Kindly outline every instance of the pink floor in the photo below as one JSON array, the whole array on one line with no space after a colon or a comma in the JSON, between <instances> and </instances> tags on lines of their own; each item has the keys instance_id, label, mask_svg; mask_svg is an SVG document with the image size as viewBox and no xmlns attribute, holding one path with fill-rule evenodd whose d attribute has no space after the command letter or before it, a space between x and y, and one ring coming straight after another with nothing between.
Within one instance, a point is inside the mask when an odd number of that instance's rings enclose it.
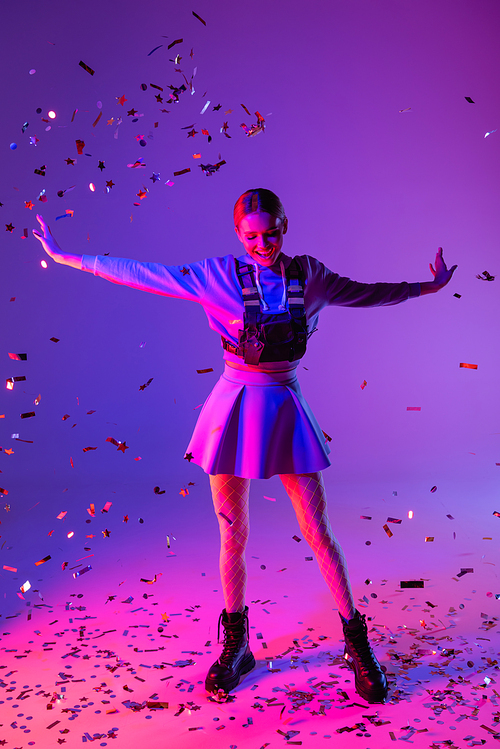
<instances>
[{"instance_id":1,"label":"pink floor","mask_svg":"<svg viewBox=\"0 0 500 749\"><path fill-rule=\"evenodd\" d=\"M71 511L60 521L52 507L63 508L53 486L32 493L34 509L30 510L46 554L34 537L25 540L4 511L2 518L3 586L5 593L1 616L0 746L21 747L75 746L96 740L98 746L237 747L352 745L365 749L390 746L393 741L407 741L419 747L458 747L490 744L498 734L496 616L500 591L495 564L497 518L490 513L496 496L493 485L432 487L328 484L331 518L348 557L358 606L370 619L371 638L392 685L387 705L368 705L355 694L350 671L343 665L340 622L308 548L291 537L299 532L279 480L255 481L251 490L253 531L248 552L251 639L258 664L225 703L208 700L203 684L206 671L219 652L216 642L221 599L217 568L217 532L205 476L196 468L191 472L194 483L185 497L167 484L165 494L138 501L139 487L117 491L87 487L63 502ZM453 509L467 505L480 502L481 512L467 514ZM424 580L424 588L401 589L404 580ZM50 553L51 559L34 568L32 557L42 559ZM90 564L92 569L75 579L72 574ZM28 578L32 587L25 594L18 589ZM34 574L24 577L22 558ZM107 501L114 502L107 513L100 513ZM94 518L86 509L94 502Z\"/></svg>"}]
</instances>

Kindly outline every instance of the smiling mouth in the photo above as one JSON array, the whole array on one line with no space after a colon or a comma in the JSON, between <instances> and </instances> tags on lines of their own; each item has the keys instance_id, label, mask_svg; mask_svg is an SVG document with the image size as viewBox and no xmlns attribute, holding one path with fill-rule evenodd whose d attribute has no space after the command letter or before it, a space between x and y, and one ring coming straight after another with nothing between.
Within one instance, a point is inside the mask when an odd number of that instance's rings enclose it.
<instances>
[{"instance_id":1,"label":"smiling mouth","mask_svg":"<svg viewBox=\"0 0 500 749\"><path fill-rule=\"evenodd\" d=\"M269 250L263 251L256 251L256 255L257 254L261 257L266 258L266 259L272 256L276 249L277 248L270 248Z\"/></svg>"}]
</instances>

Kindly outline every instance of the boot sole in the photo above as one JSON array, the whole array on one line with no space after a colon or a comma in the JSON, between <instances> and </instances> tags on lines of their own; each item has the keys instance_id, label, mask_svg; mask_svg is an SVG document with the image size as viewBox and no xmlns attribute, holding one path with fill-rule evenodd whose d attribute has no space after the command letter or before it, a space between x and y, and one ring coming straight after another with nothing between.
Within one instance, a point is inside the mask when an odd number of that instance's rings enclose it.
<instances>
[{"instance_id":1,"label":"boot sole","mask_svg":"<svg viewBox=\"0 0 500 749\"><path fill-rule=\"evenodd\" d=\"M215 693L222 688L227 693L233 690L240 682L240 677L241 677L249 672L255 667L256 663L255 658L251 652L242 662L239 672L234 678L223 682L222 681L210 680L207 676L205 683L205 688L208 693Z\"/></svg>"}]
</instances>

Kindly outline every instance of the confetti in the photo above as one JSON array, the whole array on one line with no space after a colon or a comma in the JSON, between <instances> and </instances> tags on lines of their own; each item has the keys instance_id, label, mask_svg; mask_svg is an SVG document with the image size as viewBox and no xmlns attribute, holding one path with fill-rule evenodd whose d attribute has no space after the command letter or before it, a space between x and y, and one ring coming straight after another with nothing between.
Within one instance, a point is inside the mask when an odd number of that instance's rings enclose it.
<instances>
[{"instance_id":1,"label":"confetti","mask_svg":"<svg viewBox=\"0 0 500 749\"><path fill-rule=\"evenodd\" d=\"M400 581L400 587L403 588L424 588L424 581L422 580L410 580L408 581Z\"/></svg>"},{"instance_id":2,"label":"confetti","mask_svg":"<svg viewBox=\"0 0 500 749\"><path fill-rule=\"evenodd\" d=\"M155 494L159 495L161 494L165 494L165 490L161 490L159 486L155 486L153 490Z\"/></svg>"},{"instance_id":3,"label":"confetti","mask_svg":"<svg viewBox=\"0 0 500 749\"><path fill-rule=\"evenodd\" d=\"M476 103L472 100L472 98L468 96L465 96L466 101L472 104Z\"/></svg>"},{"instance_id":4,"label":"confetti","mask_svg":"<svg viewBox=\"0 0 500 749\"><path fill-rule=\"evenodd\" d=\"M90 564L82 569L74 573L73 574L73 578L76 579L82 575L88 572L92 569L92 566Z\"/></svg>"},{"instance_id":5,"label":"confetti","mask_svg":"<svg viewBox=\"0 0 500 749\"><path fill-rule=\"evenodd\" d=\"M426 537L425 538L425 542L432 542L434 541L434 537L428 536Z\"/></svg>"},{"instance_id":6,"label":"confetti","mask_svg":"<svg viewBox=\"0 0 500 749\"><path fill-rule=\"evenodd\" d=\"M399 110L399 113L402 113L407 112L411 110L411 107L409 107Z\"/></svg>"},{"instance_id":7,"label":"confetti","mask_svg":"<svg viewBox=\"0 0 500 749\"><path fill-rule=\"evenodd\" d=\"M206 26L206 22L196 13L193 10L192 12L193 16L197 18L204 26Z\"/></svg>"},{"instance_id":8,"label":"confetti","mask_svg":"<svg viewBox=\"0 0 500 749\"><path fill-rule=\"evenodd\" d=\"M362 384L361 383L360 387L362 390L367 386L367 382L365 379Z\"/></svg>"},{"instance_id":9,"label":"confetti","mask_svg":"<svg viewBox=\"0 0 500 749\"><path fill-rule=\"evenodd\" d=\"M148 381L139 387L139 391L143 391L150 385L154 378L150 378ZM141 346L142 348L142 343Z\"/></svg>"},{"instance_id":10,"label":"confetti","mask_svg":"<svg viewBox=\"0 0 500 749\"><path fill-rule=\"evenodd\" d=\"M147 56L150 56L156 51L164 45L162 44L161 44L157 46L150 51ZM141 84L144 85L146 84ZM145 90L144 88L143 90Z\"/></svg>"},{"instance_id":11,"label":"confetti","mask_svg":"<svg viewBox=\"0 0 500 749\"><path fill-rule=\"evenodd\" d=\"M202 374L209 373L214 371L213 368L210 368L206 369L197 370L195 371L199 374Z\"/></svg>"},{"instance_id":12,"label":"confetti","mask_svg":"<svg viewBox=\"0 0 500 749\"><path fill-rule=\"evenodd\" d=\"M24 361L28 360L27 359L27 354L23 353L19 354L12 353L8 353L9 358L13 360Z\"/></svg>"},{"instance_id":13,"label":"confetti","mask_svg":"<svg viewBox=\"0 0 500 749\"><path fill-rule=\"evenodd\" d=\"M222 160L214 165L210 164L201 164L199 165L202 170L206 176L210 176L219 170L219 169L222 165L226 164L226 160Z\"/></svg>"},{"instance_id":14,"label":"confetti","mask_svg":"<svg viewBox=\"0 0 500 749\"><path fill-rule=\"evenodd\" d=\"M421 407L417 407L413 406L415 407L407 407L406 411L421 411Z\"/></svg>"},{"instance_id":15,"label":"confetti","mask_svg":"<svg viewBox=\"0 0 500 749\"><path fill-rule=\"evenodd\" d=\"M232 520L223 513L221 512L217 513L230 525L228 526L232 526L233 522Z\"/></svg>"},{"instance_id":16,"label":"confetti","mask_svg":"<svg viewBox=\"0 0 500 749\"><path fill-rule=\"evenodd\" d=\"M45 563L51 559L51 556L49 555L44 558L36 562L35 561L35 566L39 566Z\"/></svg>"},{"instance_id":17,"label":"confetti","mask_svg":"<svg viewBox=\"0 0 500 749\"><path fill-rule=\"evenodd\" d=\"M83 155L83 150L85 146L85 142L84 141L80 139L76 139L75 142L77 150L78 155Z\"/></svg>"},{"instance_id":18,"label":"confetti","mask_svg":"<svg viewBox=\"0 0 500 749\"><path fill-rule=\"evenodd\" d=\"M460 368L464 368L476 370L478 369L478 365L476 364L465 363L461 362L459 365Z\"/></svg>"},{"instance_id":19,"label":"confetti","mask_svg":"<svg viewBox=\"0 0 500 749\"><path fill-rule=\"evenodd\" d=\"M20 588L21 592L24 593L28 591L31 587L31 584L28 579Z\"/></svg>"},{"instance_id":20,"label":"confetti","mask_svg":"<svg viewBox=\"0 0 500 749\"><path fill-rule=\"evenodd\" d=\"M495 132L497 132L497 129L494 129L494 130L486 132L484 136L484 138L485 138L494 133Z\"/></svg>"},{"instance_id":21,"label":"confetti","mask_svg":"<svg viewBox=\"0 0 500 749\"><path fill-rule=\"evenodd\" d=\"M32 412L28 412L22 413L20 415L21 419L30 418L34 417L36 414L33 410Z\"/></svg>"},{"instance_id":22,"label":"confetti","mask_svg":"<svg viewBox=\"0 0 500 749\"><path fill-rule=\"evenodd\" d=\"M433 486L430 490L431 493L435 493L437 490L437 486Z\"/></svg>"},{"instance_id":23,"label":"confetti","mask_svg":"<svg viewBox=\"0 0 500 749\"><path fill-rule=\"evenodd\" d=\"M182 37L181 39L177 39L172 42L172 43L168 45L167 49L170 49L177 44L182 43L183 41Z\"/></svg>"},{"instance_id":24,"label":"confetti","mask_svg":"<svg viewBox=\"0 0 500 749\"><path fill-rule=\"evenodd\" d=\"M80 61L79 64L80 68L81 67L92 76L95 74L95 71L87 65L82 61Z\"/></svg>"},{"instance_id":25,"label":"confetti","mask_svg":"<svg viewBox=\"0 0 500 749\"><path fill-rule=\"evenodd\" d=\"M495 276L490 275L488 271L484 271L482 274L478 274L477 273L476 278L480 280L490 281L494 281L495 280Z\"/></svg>"},{"instance_id":26,"label":"confetti","mask_svg":"<svg viewBox=\"0 0 500 749\"><path fill-rule=\"evenodd\" d=\"M181 170L173 173L173 176L179 176L186 173L190 172L191 170L190 168L186 168L186 169Z\"/></svg>"},{"instance_id":27,"label":"confetti","mask_svg":"<svg viewBox=\"0 0 500 749\"><path fill-rule=\"evenodd\" d=\"M388 525L384 523L383 528L389 538L390 538L394 535L393 534Z\"/></svg>"}]
</instances>

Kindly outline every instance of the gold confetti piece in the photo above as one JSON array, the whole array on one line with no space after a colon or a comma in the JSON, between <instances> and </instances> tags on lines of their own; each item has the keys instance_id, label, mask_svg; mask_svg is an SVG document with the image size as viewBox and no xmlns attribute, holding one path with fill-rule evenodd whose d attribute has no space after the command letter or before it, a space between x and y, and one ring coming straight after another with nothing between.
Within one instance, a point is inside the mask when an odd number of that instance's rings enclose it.
<instances>
[{"instance_id":1,"label":"gold confetti piece","mask_svg":"<svg viewBox=\"0 0 500 749\"><path fill-rule=\"evenodd\" d=\"M455 293L453 296L459 299L461 298L461 294Z\"/></svg>"},{"instance_id":2,"label":"gold confetti piece","mask_svg":"<svg viewBox=\"0 0 500 749\"><path fill-rule=\"evenodd\" d=\"M20 414L21 419L30 418L34 417L36 415L35 412L28 412Z\"/></svg>"},{"instance_id":3,"label":"gold confetti piece","mask_svg":"<svg viewBox=\"0 0 500 749\"><path fill-rule=\"evenodd\" d=\"M399 110L399 113L402 113L407 112L411 110L411 107L406 107L408 108L405 108L401 110Z\"/></svg>"},{"instance_id":4,"label":"gold confetti piece","mask_svg":"<svg viewBox=\"0 0 500 749\"><path fill-rule=\"evenodd\" d=\"M390 538L394 535L393 534L388 525L384 523L383 528L389 538Z\"/></svg>"},{"instance_id":5,"label":"gold confetti piece","mask_svg":"<svg viewBox=\"0 0 500 749\"><path fill-rule=\"evenodd\" d=\"M85 142L82 140L78 139L77 138L75 142L76 146L78 155L83 155L83 150L85 146Z\"/></svg>"},{"instance_id":6,"label":"gold confetti piece","mask_svg":"<svg viewBox=\"0 0 500 749\"><path fill-rule=\"evenodd\" d=\"M40 560L35 563L35 566L39 566L43 564L51 559L51 556L49 555L44 558Z\"/></svg>"},{"instance_id":7,"label":"gold confetti piece","mask_svg":"<svg viewBox=\"0 0 500 749\"><path fill-rule=\"evenodd\" d=\"M13 360L22 361L26 361L27 359L27 354L22 354L8 353L9 358Z\"/></svg>"},{"instance_id":8,"label":"gold confetti piece","mask_svg":"<svg viewBox=\"0 0 500 749\"><path fill-rule=\"evenodd\" d=\"M430 490L431 493L435 493L437 490L437 486L433 486Z\"/></svg>"},{"instance_id":9,"label":"gold confetti piece","mask_svg":"<svg viewBox=\"0 0 500 749\"><path fill-rule=\"evenodd\" d=\"M326 441L330 442L332 441L332 437L330 437L323 429L322 432L324 436Z\"/></svg>"},{"instance_id":10,"label":"gold confetti piece","mask_svg":"<svg viewBox=\"0 0 500 749\"><path fill-rule=\"evenodd\" d=\"M292 539L296 541L297 542L301 542L302 539L300 538L296 535L295 535L291 537L293 538Z\"/></svg>"},{"instance_id":11,"label":"gold confetti piece","mask_svg":"<svg viewBox=\"0 0 500 749\"><path fill-rule=\"evenodd\" d=\"M182 37L181 39L177 39L173 41L170 45L168 45L167 49L171 49L174 45L184 42L183 41ZM150 85L152 85L151 83Z\"/></svg>"},{"instance_id":12,"label":"gold confetti piece","mask_svg":"<svg viewBox=\"0 0 500 749\"><path fill-rule=\"evenodd\" d=\"M194 155L193 153L193 158L197 159L201 158L201 153L195 153Z\"/></svg>"},{"instance_id":13,"label":"gold confetti piece","mask_svg":"<svg viewBox=\"0 0 500 749\"><path fill-rule=\"evenodd\" d=\"M390 517L387 518L387 523L401 524L403 520Z\"/></svg>"},{"instance_id":14,"label":"gold confetti piece","mask_svg":"<svg viewBox=\"0 0 500 749\"><path fill-rule=\"evenodd\" d=\"M480 280L490 281L494 281L495 280L495 276L490 275L488 271L484 271L482 274L478 274L477 273L476 278Z\"/></svg>"},{"instance_id":15,"label":"gold confetti piece","mask_svg":"<svg viewBox=\"0 0 500 749\"><path fill-rule=\"evenodd\" d=\"M275 503L276 499L274 498L272 498L265 495L263 495L264 498L270 501L274 501Z\"/></svg>"},{"instance_id":16,"label":"gold confetti piece","mask_svg":"<svg viewBox=\"0 0 500 749\"><path fill-rule=\"evenodd\" d=\"M241 104L241 106L248 115L251 116L251 114L248 109L247 109L245 105Z\"/></svg>"},{"instance_id":17,"label":"gold confetti piece","mask_svg":"<svg viewBox=\"0 0 500 749\"><path fill-rule=\"evenodd\" d=\"M112 506L112 502L107 502L101 510L101 513L107 513L111 507Z\"/></svg>"},{"instance_id":18,"label":"gold confetti piece","mask_svg":"<svg viewBox=\"0 0 500 749\"><path fill-rule=\"evenodd\" d=\"M223 513L221 512L217 513L223 518L224 518L229 525L230 526L232 526L233 522L232 520Z\"/></svg>"},{"instance_id":19,"label":"gold confetti piece","mask_svg":"<svg viewBox=\"0 0 500 749\"><path fill-rule=\"evenodd\" d=\"M55 343L57 343L61 340L55 337L51 337L49 340Z\"/></svg>"},{"instance_id":20,"label":"gold confetti piece","mask_svg":"<svg viewBox=\"0 0 500 749\"><path fill-rule=\"evenodd\" d=\"M28 579L20 588L21 592L24 593L28 591L31 587L31 584Z\"/></svg>"},{"instance_id":21,"label":"gold confetti piece","mask_svg":"<svg viewBox=\"0 0 500 749\"><path fill-rule=\"evenodd\" d=\"M206 23L203 18L201 18L198 14L193 11L192 12L193 16L197 18L205 27L206 25Z\"/></svg>"},{"instance_id":22,"label":"gold confetti piece","mask_svg":"<svg viewBox=\"0 0 500 749\"><path fill-rule=\"evenodd\" d=\"M412 510L409 510L408 513L408 518L411 519L413 518L414 514Z\"/></svg>"},{"instance_id":23,"label":"gold confetti piece","mask_svg":"<svg viewBox=\"0 0 500 749\"><path fill-rule=\"evenodd\" d=\"M41 395L40 393L34 401L34 405L38 406L41 401Z\"/></svg>"},{"instance_id":24,"label":"gold confetti piece","mask_svg":"<svg viewBox=\"0 0 500 749\"><path fill-rule=\"evenodd\" d=\"M361 387L362 391L367 385L367 382L368 381L364 380L360 387Z\"/></svg>"},{"instance_id":25,"label":"gold confetti piece","mask_svg":"<svg viewBox=\"0 0 500 749\"><path fill-rule=\"evenodd\" d=\"M16 572L18 571L17 568L12 567L5 565L3 565L3 569L9 571Z\"/></svg>"},{"instance_id":26,"label":"gold confetti piece","mask_svg":"<svg viewBox=\"0 0 500 749\"><path fill-rule=\"evenodd\" d=\"M476 103L472 100L472 98L468 96L465 96L466 101L472 104Z\"/></svg>"},{"instance_id":27,"label":"gold confetti piece","mask_svg":"<svg viewBox=\"0 0 500 749\"><path fill-rule=\"evenodd\" d=\"M92 447L90 446L88 447L83 448L83 452L92 451L99 449L96 447Z\"/></svg>"},{"instance_id":28,"label":"gold confetti piece","mask_svg":"<svg viewBox=\"0 0 500 749\"><path fill-rule=\"evenodd\" d=\"M434 537L428 536L430 537L425 537L425 542L433 542L435 537Z\"/></svg>"},{"instance_id":29,"label":"gold confetti piece","mask_svg":"<svg viewBox=\"0 0 500 749\"><path fill-rule=\"evenodd\" d=\"M421 407L407 407L406 411L421 411Z\"/></svg>"},{"instance_id":30,"label":"gold confetti piece","mask_svg":"<svg viewBox=\"0 0 500 749\"><path fill-rule=\"evenodd\" d=\"M95 505L91 503L90 506L91 507L87 509L87 511L93 518L95 515Z\"/></svg>"},{"instance_id":31,"label":"gold confetti piece","mask_svg":"<svg viewBox=\"0 0 500 749\"><path fill-rule=\"evenodd\" d=\"M200 374L209 373L214 371L213 368L207 368L209 369L196 370L198 374Z\"/></svg>"},{"instance_id":32,"label":"gold confetti piece","mask_svg":"<svg viewBox=\"0 0 500 749\"><path fill-rule=\"evenodd\" d=\"M102 116L102 110L98 115L94 122L93 121L92 127L94 127L95 128Z\"/></svg>"},{"instance_id":33,"label":"gold confetti piece","mask_svg":"<svg viewBox=\"0 0 500 749\"><path fill-rule=\"evenodd\" d=\"M56 515L56 519L62 519L66 516L67 512L68 511L61 511L57 517Z\"/></svg>"},{"instance_id":34,"label":"gold confetti piece","mask_svg":"<svg viewBox=\"0 0 500 749\"><path fill-rule=\"evenodd\" d=\"M191 170L190 168L186 168L186 169L181 170L173 173L173 176L179 176L186 173L190 172Z\"/></svg>"},{"instance_id":35,"label":"gold confetti piece","mask_svg":"<svg viewBox=\"0 0 500 749\"><path fill-rule=\"evenodd\" d=\"M82 61L80 61L79 64L80 68L81 67L92 76L95 74L95 71L87 65Z\"/></svg>"},{"instance_id":36,"label":"gold confetti piece","mask_svg":"<svg viewBox=\"0 0 500 749\"><path fill-rule=\"evenodd\" d=\"M500 512L496 511L493 511L493 515L500 518Z\"/></svg>"},{"instance_id":37,"label":"gold confetti piece","mask_svg":"<svg viewBox=\"0 0 500 749\"><path fill-rule=\"evenodd\" d=\"M478 369L478 365L474 364L466 363L461 362L459 365L460 368L465 368L477 370Z\"/></svg>"}]
</instances>

